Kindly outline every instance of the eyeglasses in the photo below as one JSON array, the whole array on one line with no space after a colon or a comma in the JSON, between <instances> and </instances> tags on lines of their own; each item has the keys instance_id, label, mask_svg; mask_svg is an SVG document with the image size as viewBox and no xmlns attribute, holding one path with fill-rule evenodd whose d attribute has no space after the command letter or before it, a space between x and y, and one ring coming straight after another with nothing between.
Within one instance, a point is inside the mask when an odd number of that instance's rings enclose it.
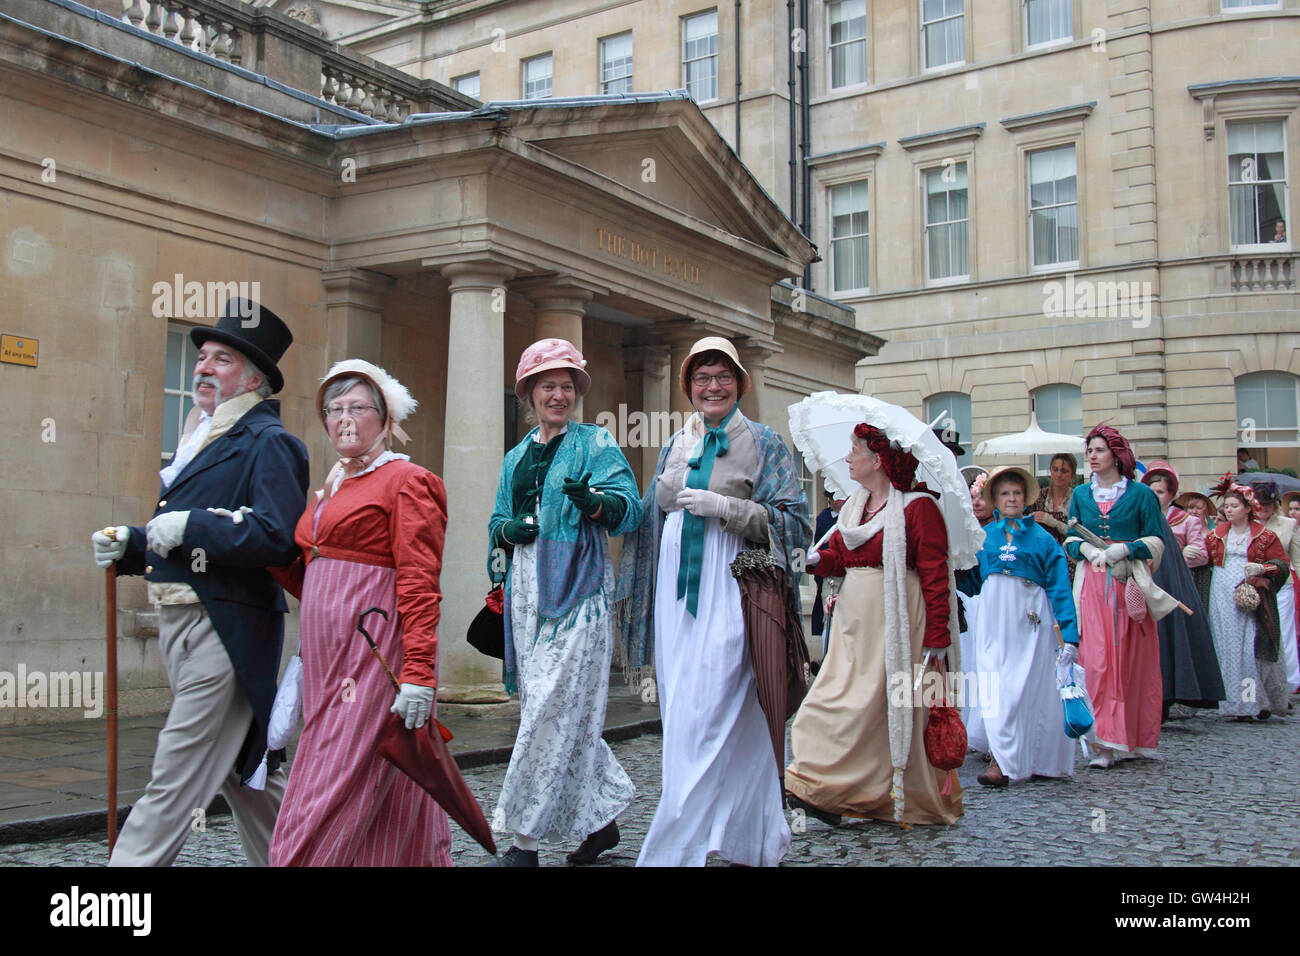
<instances>
[{"instance_id":1,"label":"eyeglasses","mask_svg":"<svg viewBox=\"0 0 1300 956\"><path fill-rule=\"evenodd\" d=\"M323 409L328 420L337 420L345 414L354 419L361 417L368 411L380 411L376 406L358 403L345 406L338 404L333 404Z\"/></svg>"},{"instance_id":2,"label":"eyeglasses","mask_svg":"<svg viewBox=\"0 0 1300 956\"><path fill-rule=\"evenodd\" d=\"M708 387L711 382L716 382L719 386L726 387L735 383L736 379L732 373L728 372L724 372L716 375L710 375L702 373L696 374L691 379L693 385L701 388Z\"/></svg>"}]
</instances>

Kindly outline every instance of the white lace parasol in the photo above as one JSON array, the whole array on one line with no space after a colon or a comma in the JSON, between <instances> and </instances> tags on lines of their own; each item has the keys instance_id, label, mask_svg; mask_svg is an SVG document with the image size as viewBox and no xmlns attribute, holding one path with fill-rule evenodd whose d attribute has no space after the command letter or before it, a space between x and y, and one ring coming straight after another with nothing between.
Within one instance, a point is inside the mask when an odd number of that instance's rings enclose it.
<instances>
[{"instance_id":1,"label":"white lace parasol","mask_svg":"<svg viewBox=\"0 0 1300 956\"><path fill-rule=\"evenodd\" d=\"M973 513L969 490L957 466L956 459L930 427L903 408L866 395L818 392L789 407L790 434L810 469L820 471L833 495L847 498L858 485L850 478L845 457L850 451L853 427L864 422L880 429L901 448L912 453L918 460L917 480L941 494L938 503L947 527L951 566L960 570L975 565L985 535Z\"/></svg>"}]
</instances>

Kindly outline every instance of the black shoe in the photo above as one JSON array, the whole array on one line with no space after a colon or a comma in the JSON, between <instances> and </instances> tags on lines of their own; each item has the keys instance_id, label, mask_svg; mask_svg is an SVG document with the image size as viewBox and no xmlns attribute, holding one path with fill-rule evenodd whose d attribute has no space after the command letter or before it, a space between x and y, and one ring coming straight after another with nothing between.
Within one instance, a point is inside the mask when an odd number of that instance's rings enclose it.
<instances>
[{"instance_id":1,"label":"black shoe","mask_svg":"<svg viewBox=\"0 0 1300 956\"><path fill-rule=\"evenodd\" d=\"M587 865L595 863L601 853L618 845L620 841L619 830L615 819L600 830L591 834L585 839L577 850L567 856L568 862L575 865Z\"/></svg>"},{"instance_id":2,"label":"black shoe","mask_svg":"<svg viewBox=\"0 0 1300 956\"><path fill-rule=\"evenodd\" d=\"M534 850L532 851L524 850L516 846L513 846L498 858L498 866L505 867L539 867L538 852Z\"/></svg>"},{"instance_id":3,"label":"black shoe","mask_svg":"<svg viewBox=\"0 0 1300 956\"><path fill-rule=\"evenodd\" d=\"M1260 722L1268 720L1272 716L1272 712L1267 709L1262 709L1258 714L1256 718Z\"/></svg>"},{"instance_id":4,"label":"black shoe","mask_svg":"<svg viewBox=\"0 0 1300 956\"><path fill-rule=\"evenodd\" d=\"M787 793L787 800L791 809L801 810L829 826L839 826L842 819L841 815L827 812L804 801L792 794Z\"/></svg>"}]
</instances>

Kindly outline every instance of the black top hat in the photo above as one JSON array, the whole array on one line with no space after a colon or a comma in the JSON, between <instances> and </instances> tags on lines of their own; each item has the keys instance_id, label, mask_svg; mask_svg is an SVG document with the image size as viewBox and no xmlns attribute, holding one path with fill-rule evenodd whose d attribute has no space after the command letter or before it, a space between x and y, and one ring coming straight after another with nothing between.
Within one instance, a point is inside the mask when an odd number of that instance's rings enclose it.
<instances>
[{"instance_id":1,"label":"black top hat","mask_svg":"<svg viewBox=\"0 0 1300 956\"><path fill-rule=\"evenodd\" d=\"M293 341L293 336L283 321L272 311L253 300L238 298L227 299L223 313L214 327L196 327L190 330L190 337L197 348L207 341L215 340L232 347L248 358L267 379L276 394L283 388L284 379L276 365Z\"/></svg>"},{"instance_id":2,"label":"black top hat","mask_svg":"<svg viewBox=\"0 0 1300 956\"><path fill-rule=\"evenodd\" d=\"M932 428L932 432L939 438L941 443L947 448L953 452L955 456L959 458L966 453L960 444L960 434L957 430L947 429ZM945 434L951 436L951 440L945 439Z\"/></svg>"}]
</instances>

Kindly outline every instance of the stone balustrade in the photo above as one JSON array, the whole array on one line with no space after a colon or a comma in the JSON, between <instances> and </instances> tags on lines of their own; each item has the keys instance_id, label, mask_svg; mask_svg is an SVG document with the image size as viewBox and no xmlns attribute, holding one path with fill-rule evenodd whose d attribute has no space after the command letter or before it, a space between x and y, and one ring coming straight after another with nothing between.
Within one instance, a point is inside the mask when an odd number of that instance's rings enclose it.
<instances>
[{"instance_id":1,"label":"stone balustrade","mask_svg":"<svg viewBox=\"0 0 1300 956\"><path fill-rule=\"evenodd\" d=\"M478 103L432 80L421 80L328 41L317 27L291 7L287 14L272 9L252 7L238 0L122 0L121 20L166 40L227 63L238 65L338 106L382 122L402 122L409 114L474 109Z\"/></svg>"},{"instance_id":2,"label":"stone balustrade","mask_svg":"<svg viewBox=\"0 0 1300 956\"><path fill-rule=\"evenodd\" d=\"M183 2L179 0L124 0L123 19L134 26L225 62L242 64L245 31L240 29L226 11L212 9L215 5L203 2Z\"/></svg>"},{"instance_id":3,"label":"stone balustrade","mask_svg":"<svg viewBox=\"0 0 1300 956\"><path fill-rule=\"evenodd\" d=\"M1295 253L1283 252L1275 254L1254 254L1235 257L1231 262L1230 281L1231 290L1235 292L1262 292L1293 291L1295 287Z\"/></svg>"}]
</instances>

